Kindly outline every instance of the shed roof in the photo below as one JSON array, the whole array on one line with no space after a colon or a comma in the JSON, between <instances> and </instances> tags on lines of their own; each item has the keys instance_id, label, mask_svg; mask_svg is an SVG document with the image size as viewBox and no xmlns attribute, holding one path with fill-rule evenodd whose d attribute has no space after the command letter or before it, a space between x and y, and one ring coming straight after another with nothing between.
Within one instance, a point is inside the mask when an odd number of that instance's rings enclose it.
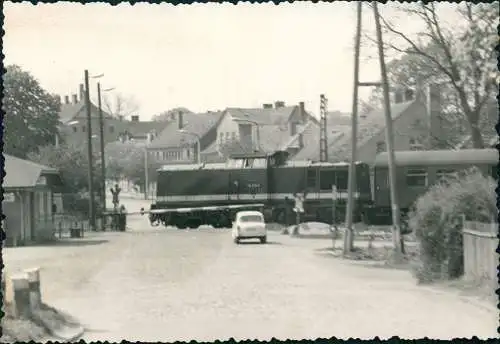
<instances>
[{"instance_id":1,"label":"shed roof","mask_svg":"<svg viewBox=\"0 0 500 344\"><path fill-rule=\"evenodd\" d=\"M59 170L27 160L21 159L4 153L5 162L4 167L6 174L3 181L3 188L22 188L33 187L37 185L37 182L40 176L50 174L59 174Z\"/></svg>"},{"instance_id":2,"label":"shed roof","mask_svg":"<svg viewBox=\"0 0 500 344\"><path fill-rule=\"evenodd\" d=\"M499 160L499 153L497 149L467 149L463 150L443 150L421 151L395 151L395 156L396 164L400 166L439 165L439 166L473 164L498 164ZM379 167L388 166L388 152L382 152L377 155L373 166Z\"/></svg>"},{"instance_id":3,"label":"shed roof","mask_svg":"<svg viewBox=\"0 0 500 344\"><path fill-rule=\"evenodd\" d=\"M273 108L227 108L226 111L235 119L239 119L253 121L259 124L282 124L286 123L296 108L296 106L283 106L285 107Z\"/></svg>"}]
</instances>

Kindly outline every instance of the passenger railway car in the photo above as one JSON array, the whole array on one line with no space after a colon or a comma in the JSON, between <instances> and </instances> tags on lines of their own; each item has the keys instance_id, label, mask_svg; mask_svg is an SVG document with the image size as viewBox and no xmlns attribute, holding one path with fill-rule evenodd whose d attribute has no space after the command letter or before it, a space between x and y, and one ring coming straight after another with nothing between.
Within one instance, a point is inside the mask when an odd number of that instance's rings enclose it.
<instances>
[{"instance_id":1,"label":"passenger railway car","mask_svg":"<svg viewBox=\"0 0 500 344\"><path fill-rule=\"evenodd\" d=\"M226 164L197 164L165 166L158 170L157 192L156 201L150 212L150 219L152 223L162 222L165 226L172 225L181 228L195 228L205 223L217 227L226 227L231 226L232 219L237 211L256 209L263 211L267 221L285 224L291 223L295 217L292 209L294 205L294 195L300 193L305 194L303 219L330 223L332 219L332 185L337 187L337 221L344 219L347 194L348 163L317 163L306 161L287 161L287 152L277 152L269 155L256 154L231 157ZM354 195L356 201L355 218L360 219L365 205L371 203L369 175L369 166L363 163L357 163L357 186Z\"/></svg>"},{"instance_id":2,"label":"passenger railway car","mask_svg":"<svg viewBox=\"0 0 500 344\"><path fill-rule=\"evenodd\" d=\"M498 180L497 169L499 161L498 149L469 149L456 151L446 150L424 151L395 151L396 171L396 180L401 213L404 218L418 197L424 194L430 187L438 182L444 177L454 175L471 167L475 166L485 174ZM381 224L392 224L388 164L388 153L384 152L377 155L374 165L374 182L375 186L374 199L375 213L370 216L371 222Z\"/></svg>"}]
</instances>

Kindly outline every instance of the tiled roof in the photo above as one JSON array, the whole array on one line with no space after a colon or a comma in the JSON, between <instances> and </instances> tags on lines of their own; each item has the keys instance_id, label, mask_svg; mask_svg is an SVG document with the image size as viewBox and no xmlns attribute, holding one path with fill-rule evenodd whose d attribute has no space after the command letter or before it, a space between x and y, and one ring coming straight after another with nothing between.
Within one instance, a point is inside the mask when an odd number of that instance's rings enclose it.
<instances>
[{"instance_id":1,"label":"tiled roof","mask_svg":"<svg viewBox=\"0 0 500 344\"><path fill-rule=\"evenodd\" d=\"M307 160L318 161L320 154L319 148L320 146L320 128L319 123L313 122L311 121L304 127L302 131L297 134L290 143L288 147L297 147L299 142L299 135L302 135L303 148L298 151L292 158L292 160ZM328 140L329 144L333 144L350 130L348 126L343 125L341 126L330 123L332 122L327 122L328 128Z\"/></svg>"},{"instance_id":2,"label":"tiled roof","mask_svg":"<svg viewBox=\"0 0 500 344\"><path fill-rule=\"evenodd\" d=\"M285 107L275 108L227 108L226 110L233 118L238 119L248 120L256 122L260 124L277 124L286 123L293 112L296 108L296 106L283 106Z\"/></svg>"},{"instance_id":3,"label":"tiled roof","mask_svg":"<svg viewBox=\"0 0 500 344\"><path fill-rule=\"evenodd\" d=\"M328 121L328 161L341 161L348 160L351 148L351 128L350 123L339 125L332 121ZM374 110L358 120L357 146L360 147L385 128L385 118L383 110ZM297 154L292 157L293 160L315 160L319 159L319 124L311 124L303 131L303 140L304 146ZM402 115L415 101L405 102L406 103L392 104L391 113L393 120Z\"/></svg>"},{"instance_id":4,"label":"tiled roof","mask_svg":"<svg viewBox=\"0 0 500 344\"><path fill-rule=\"evenodd\" d=\"M378 109L370 112L365 116L359 118L358 122L357 139L357 146L360 147L363 145L385 128L385 117L383 109ZM351 149L351 130L349 126L346 131L341 132L345 134L337 140L329 144L328 155L329 160L334 161L348 160ZM393 121L404 113L416 101L410 101L408 102L400 103L391 105L391 116Z\"/></svg>"},{"instance_id":5,"label":"tiled roof","mask_svg":"<svg viewBox=\"0 0 500 344\"><path fill-rule=\"evenodd\" d=\"M61 104L61 110L59 114L59 119L61 123L66 123L72 120L75 116L81 112L84 113L85 111L85 102L81 100L79 102L66 104L65 103ZM98 107L91 102L91 116L96 117L98 114ZM103 116L104 118L108 118L113 117L102 108Z\"/></svg>"},{"instance_id":6,"label":"tiled roof","mask_svg":"<svg viewBox=\"0 0 500 344\"><path fill-rule=\"evenodd\" d=\"M162 148L177 147L181 144L191 144L196 142L196 138L192 135L179 132L178 121L174 121L167 124L167 125L152 142L149 147L152 148ZM201 139L208 131L218 124L222 116L223 112L210 112L201 114L189 113L183 114L184 130L199 135Z\"/></svg>"},{"instance_id":7,"label":"tiled roof","mask_svg":"<svg viewBox=\"0 0 500 344\"><path fill-rule=\"evenodd\" d=\"M3 188L34 187L41 174L49 174L58 173L58 170L53 168L35 163L31 161L18 158L10 155L4 154L5 162L4 166L6 174L3 181Z\"/></svg>"},{"instance_id":8,"label":"tiled roof","mask_svg":"<svg viewBox=\"0 0 500 344\"><path fill-rule=\"evenodd\" d=\"M153 131L159 132L169 124L164 122L148 121L141 121L139 122L127 121L126 131L133 136L145 136L149 133Z\"/></svg>"}]
</instances>

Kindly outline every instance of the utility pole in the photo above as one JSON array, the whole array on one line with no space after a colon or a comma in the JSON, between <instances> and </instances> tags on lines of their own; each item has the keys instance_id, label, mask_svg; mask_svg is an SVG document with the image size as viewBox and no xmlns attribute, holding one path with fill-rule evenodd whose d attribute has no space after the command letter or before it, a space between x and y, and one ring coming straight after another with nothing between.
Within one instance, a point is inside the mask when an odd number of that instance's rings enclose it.
<instances>
[{"instance_id":1,"label":"utility pole","mask_svg":"<svg viewBox=\"0 0 500 344\"><path fill-rule=\"evenodd\" d=\"M327 128L327 121L328 101L324 94L321 94L320 97L320 162L328 162L328 151Z\"/></svg>"},{"instance_id":2,"label":"utility pole","mask_svg":"<svg viewBox=\"0 0 500 344\"><path fill-rule=\"evenodd\" d=\"M102 108L101 99L101 87L100 82L97 83L98 101L99 115L100 137L100 142L101 164L101 200L103 208L103 211L106 211L106 189L105 182L106 178L105 167L105 158L104 151L105 153L104 146L105 146L104 141L104 124Z\"/></svg>"},{"instance_id":3,"label":"utility pole","mask_svg":"<svg viewBox=\"0 0 500 344\"><path fill-rule=\"evenodd\" d=\"M359 61L360 47L361 25L362 3L358 1L357 6L357 20L355 40L354 65L354 84L352 110L351 121L351 157L349 166L348 181L348 196L346 214L346 232L344 238L344 254L352 251L354 239L353 226L354 199L353 195L355 190L356 184L355 180L356 176L355 172L357 155L357 128L358 106Z\"/></svg>"},{"instance_id":4,"label":"utility pole","mask_svg":"<svg viewBox=\"0 0 500 344\"><path fill-rule=\"evenodd\" d=\"M381 74L384 99L384 108L386 126L385 133L388 152L389 174L390 190L392 210L393 232L392 234L394 247L395 249L396 259L400 259L402 256L402 239L400 229L400 212L398 199L398 195L396 187L395 170L396 169L395 162L393 135L392 121L389 94L389 88L385 63L384 56L383 44L380 21L377 3L373 1L373 6L377 37L377 41Z\"/></svg>"},{"instance_id":5,"label":"utility pole","mask_svg":"<svg viewBox=\"0 0 500 344\"><path fill-rule=\"evenodd\" d=\"M84 70L85 88L85 104L87 120L87 139L88 161L88 174L89 206L89 225L91 230L95 232L95 223L94 204L93 181L93 172L92 141L91 118L90 98L89 89L89 77L88 70Z\"/></svg>"}]
</instances>

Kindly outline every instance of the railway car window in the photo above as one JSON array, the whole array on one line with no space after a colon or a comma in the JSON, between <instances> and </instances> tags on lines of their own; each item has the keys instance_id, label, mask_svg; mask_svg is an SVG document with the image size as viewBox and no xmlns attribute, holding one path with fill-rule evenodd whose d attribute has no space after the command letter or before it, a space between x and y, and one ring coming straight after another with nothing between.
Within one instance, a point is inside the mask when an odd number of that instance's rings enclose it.
<instances>
[{"instance_id":1,"label":"railway car window","mask_svg":"<svg viewBox=\"0 0 500 344\"><path fill-rule=\"evenodd\" d=\"M348 171L337 171L336 174L336 185L339 190L347 190L348 188Z\"/></svg>"},{"instance_id":2,"label":"railway car window","mask_svg":"<svg viewBox=\"0 0 500 344\"><path fill-rule=\"evenodd\" d=\"M491 166L490 171L490 176L496 180L500 179L499 178L498 173L498 167L496 166Z\"/></svg>"},{"instance_id":3,"label":"railway car window","mask_svg":"<svg viewBox=\"0 0 500 344\"><path fill-rule=\"evenodd\" d=\"M253 163L253 167L258 168L265 168L266 166L266 159L264 158L257 158L259 159L254 159Z\"/></svg>"},{"instance_id":4,"label":"railway car window","mask_svg":"<svg viewBox=\"0 0 500 344\"><path fill-rule=\"evenodd\" d=\"M428 182L427 177L427 171L424 169L410 169L407 171L406 178L406 182L408 186L419 187L423 187L427 186Z\"/></svg>"}]
</instances>

